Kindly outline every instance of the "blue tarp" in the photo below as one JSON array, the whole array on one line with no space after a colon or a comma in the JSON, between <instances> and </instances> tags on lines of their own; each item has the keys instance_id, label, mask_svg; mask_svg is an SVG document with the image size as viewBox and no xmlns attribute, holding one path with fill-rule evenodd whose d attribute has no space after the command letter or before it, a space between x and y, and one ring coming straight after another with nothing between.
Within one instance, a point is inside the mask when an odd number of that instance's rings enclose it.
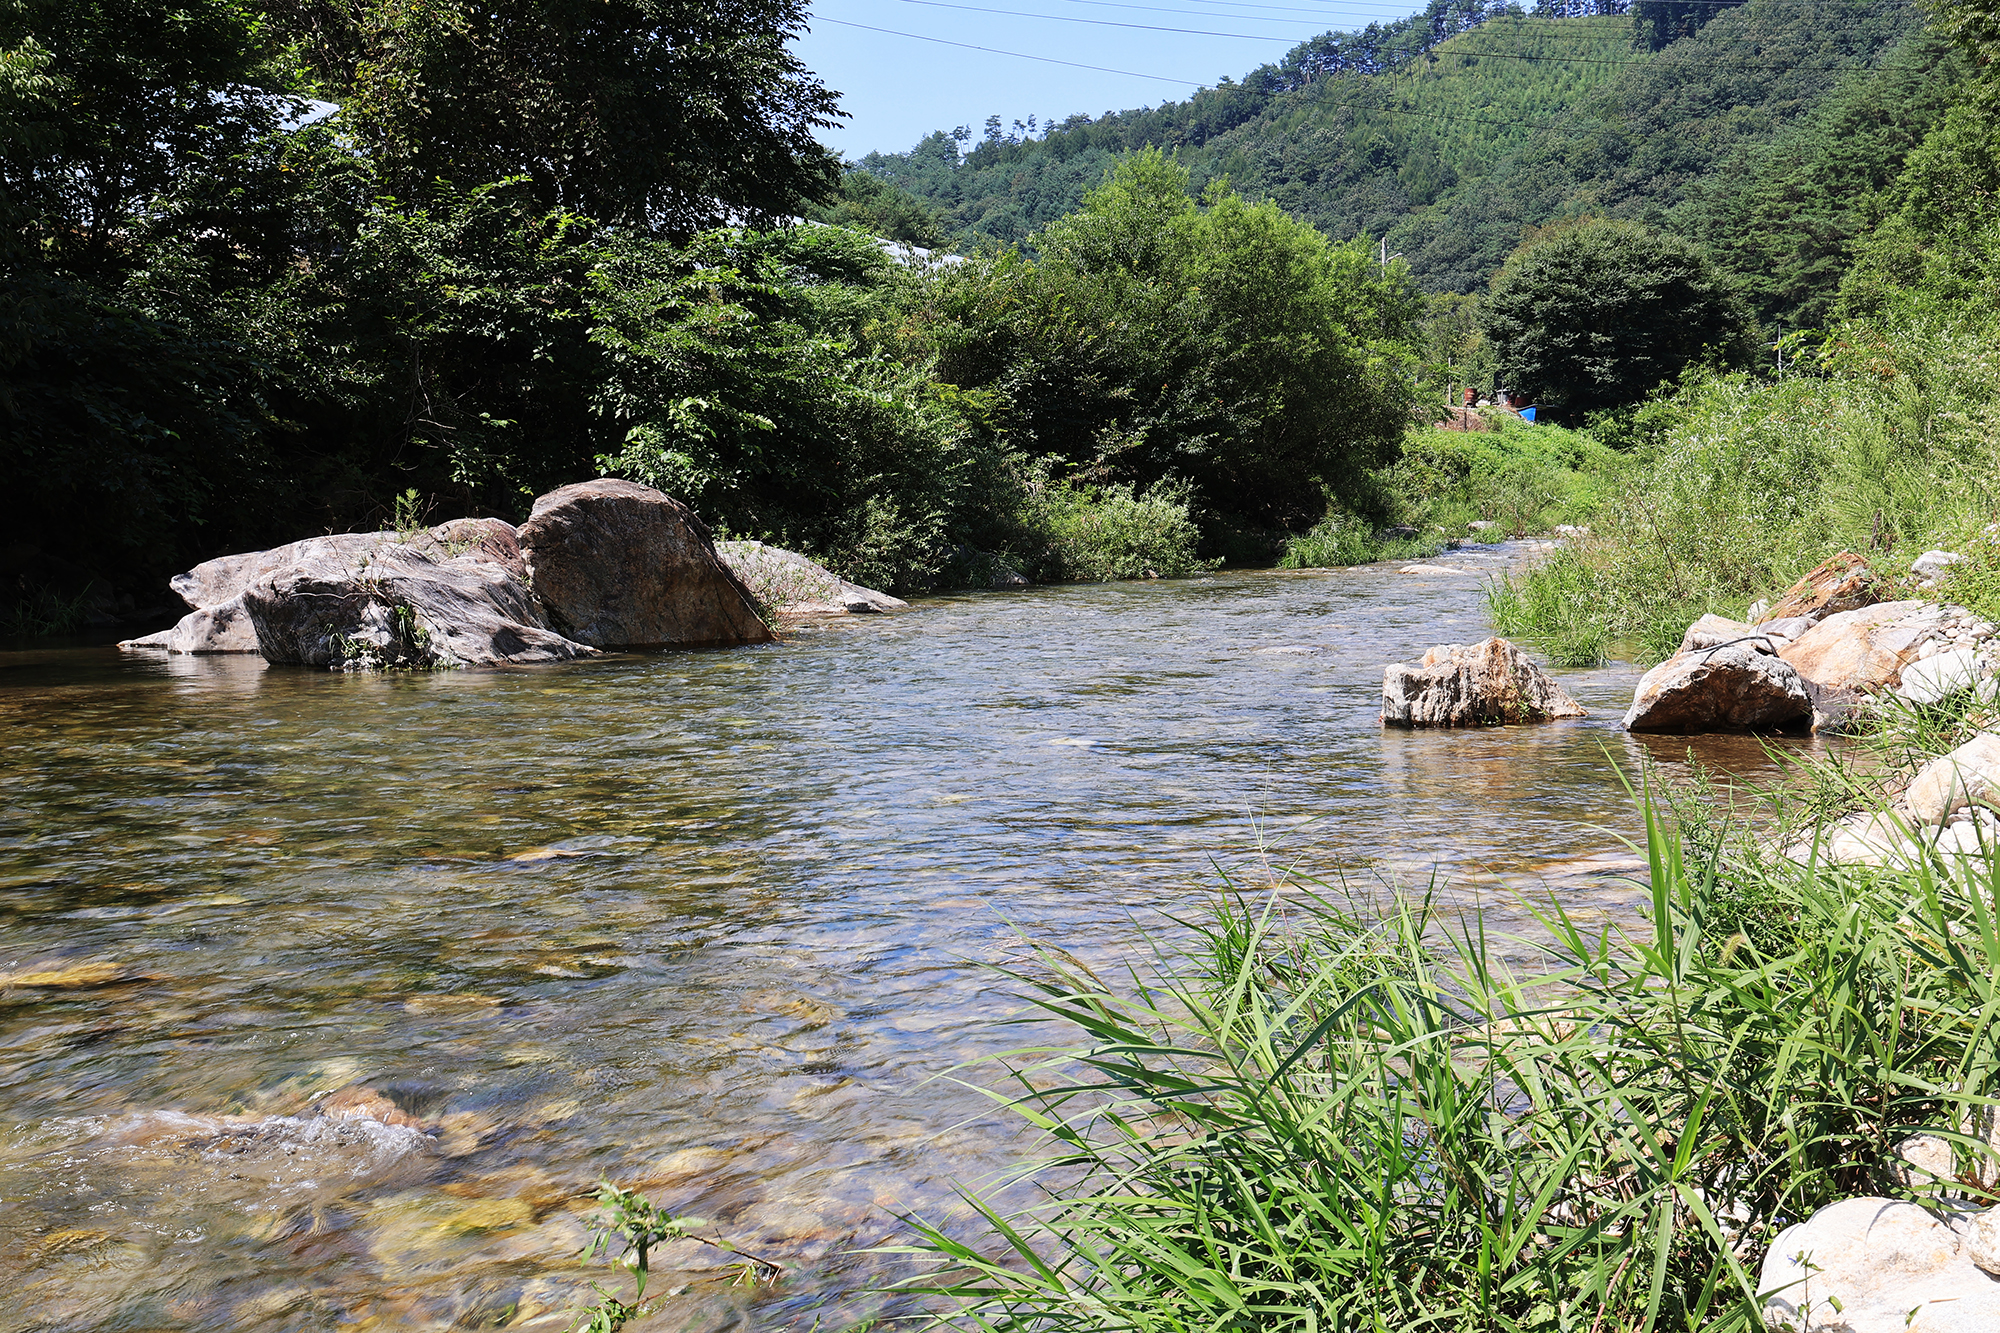
<instances>
[{"instance_id":1,"label":"blue tarp","mask_svg":"<svg viewBox=\"0 0 2000 1333\"><path fill-rule=\"evenodd\" d=\"M1535 422L1537 409L1534 405L1519 410L1520 414L1524 420L1531 422Z\"/></svg>"}]
</instances>

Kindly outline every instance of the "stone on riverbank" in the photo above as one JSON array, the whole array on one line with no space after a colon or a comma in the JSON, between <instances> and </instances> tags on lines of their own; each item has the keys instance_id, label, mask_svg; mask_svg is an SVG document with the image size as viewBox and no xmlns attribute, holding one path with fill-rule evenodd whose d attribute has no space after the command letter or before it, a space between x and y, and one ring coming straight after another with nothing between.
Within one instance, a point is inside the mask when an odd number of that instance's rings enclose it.
<instances>
[{"instance_id":1,"label":"stone on riverbank","mask_svg":"<svg viewBox=\"0 0 2000 1333\"><path fill-rule=\"evenodd\" d=\"M876 613L908 609L906 601L847 582L801 554L752 540L716 542L716 550L721 560L758 601L775 613L796 616Z\"/></svg>"},{"instance_id":2,"label":"stone on riverbank","mask_svg":"<svg viewBox=\"0 0 2000 1333\"><path fill-rule=\"evenodd\" d=\"M1923 644L1945 626L1946 609L1911 600L1878 603L1825 616L1807 632L1781 649L1779 655L1804 677L1821 688L1872 694L1899 684L1903 667L1917 660Z\"/></svg>"},{"instance_id":3,"label":"stone on riverbank","mask_svg":"<svg viewBox=\"0 0 2000 1333\"><path fill-rule=\"evenodd\" d=\"M2000 810L2000 734L1985 731L1923 767L1905 791L1901 802L1913 820L1928 824L1942 824L1957 811L1978 805Z\"/></svg>"},{"instance_id":4,"label":"stone on riverbank","mask_svg":"<svg viewBox=\"0 0 2000 1333\"><path fill-rule=\"evenodd\" d=\"M1679 654L1655 667L1642 678L1622 724L1628 731L1691 734L1726 731L1773 731L1806 728L1813 716L1813 698L1799 673L1781 659L1743 642L1726 642L1717 647Z\"/></svg>"},{"instance_id":5,"label":"stone on riverbank","mask_svg":"<svg viewBox=\"0 0 2000 1333\"><path fill-rule=\"evenodd\" d=\"M720 560L707 529L686 506L653 489L627 481L601 478L567 486L538 498L518 537L535 593L557 629L578 642L603 649L766 643L774 637L757 613L748 593Z\"/></svg>"},{"instance_id":6,"label":"stone on riverbank","mask_svg":"<svg viewBox=\"0 0 2000 1333\"><path fill-rule=\"evenodd\" d=\"M1921 587L1930 588L1940 583L1952 567L1963 562L1966 558L1958 553L1934 549L1925 552L1913 562L1911 572L1914 581Z\"/></svg>"},{"instance_id":7,"label":"stone on riverbank","mask_svg":"<svg viewBox=\"0 0 2000 1333\"><path fill-rule=\"evenodd\" d=\"M1743 643L1758 652L1775 653L1777 648L1759 629L1749 624L1712 614L1705 614L1687 628L1675 655L1715 648L1734 643Z\"/></svg>"},{"instance_id":8,"label":"stone on riverbank","mask_svg":"<svg viewBox=\"0 0 2000 1333\"><path fill-rule=\"evenodd\" d=\"M1881 601L1887 593L1887 584L1869 568L1864 557L1848 550L1830 558L1796 582L1778 602L1756 619L1760 622L1803 616L1816 621L1841 612L1860 608Z\"/></svg>"},{"instance_id":9,"label":"stone on riverbank","mask_svg":"<svg viewBox=\"0 0 2000 1333\"><path fill-rule=\"evenodd\" d=\"M1385 725L1403 727L1449 727L1510 724L1583 716L1587 712L1521 650L1502 638L1493 637L1474 645L1443 645L1429 649L1417 665L1395 664L1385 668L1381 722Z\"/></svg>"},{"instance_id":10,"label":"stone on riverbank","mask_svg":"<svg viewBox=\"0 0 2000 1333\"><path fill-rule=\"evenodd\" d=\"M1828 1205L1805 1222L1781 1231L1768 1250L1758 1281L1768 1326L1791 1333L1984 1333L2000 1327L2000 1283L1973 1258L1986 1252L1972 1236L1981 1227L1991 1228L1992 1213L1966 1220L1964 1232L1914 1204L1882 1198L1855 1198Z\"/></svg>"}]
</instances>

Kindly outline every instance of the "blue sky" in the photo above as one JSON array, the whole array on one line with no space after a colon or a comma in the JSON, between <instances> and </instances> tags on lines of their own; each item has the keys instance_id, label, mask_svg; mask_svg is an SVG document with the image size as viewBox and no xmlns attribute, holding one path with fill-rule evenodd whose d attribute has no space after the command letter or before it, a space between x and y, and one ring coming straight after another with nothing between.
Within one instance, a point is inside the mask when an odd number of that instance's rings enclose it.
<instances>
[{"instance_id":1,"label":"blue sky","mask_svg":"<svg viewBox=\"0 0 2000 1333\"><path fill-rule=\"evenodd\" d=\"M1419 7L1410 0L1343 0L1338 4L1303 0L1117 0L955 0L965 9L925 0L817 0L811 30L795 47L800 56L841 98L852 119L820 137L852 160L872 150L903 151L932 130L970 124L977 134L990 114L1007 122L1127 109L1177 99L1226 75L1237 77L1320 32L1402 17ZM1071 63L1065 66L869 30L880 29Z\"/></svg>"}]
</instances>

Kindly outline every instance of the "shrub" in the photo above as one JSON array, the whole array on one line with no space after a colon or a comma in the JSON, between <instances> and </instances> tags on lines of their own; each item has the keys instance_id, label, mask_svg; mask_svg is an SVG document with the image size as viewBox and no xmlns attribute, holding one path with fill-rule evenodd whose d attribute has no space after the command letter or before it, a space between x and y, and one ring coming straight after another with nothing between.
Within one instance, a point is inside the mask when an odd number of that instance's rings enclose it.
<instances>
[{"instance_id":1,"label":"shrub","mask_svg":"<svg viewBox=\"0 0 2000 1333\"><path fill-rule=\"evenodd\" d=\"M1500 371L1510 387L1577 415L1636 401L1707 354L1747 360L1747 314L1713 262L1693 243L1634 221L1584 217L1534 230L1494 276L1481 313L1482 330L1498 349Z\"/></svg>"},{"instance_id":2,"label":"shrub","mask_svg":"<svg viewBox=\"0 0 2000 1333\"><path fill-rule=\"evenodd\" d=\"M1186 488L1162 485L1137 494L1129 485L1110 485L1096 490L1047 480L1030 490L1020 521L1026 546L1023 562L1029 575L1043 582L1090 581L1185 577L1214 567L1196 557L1201 533L1190 514Z\"/></svg>"}]
</instances>

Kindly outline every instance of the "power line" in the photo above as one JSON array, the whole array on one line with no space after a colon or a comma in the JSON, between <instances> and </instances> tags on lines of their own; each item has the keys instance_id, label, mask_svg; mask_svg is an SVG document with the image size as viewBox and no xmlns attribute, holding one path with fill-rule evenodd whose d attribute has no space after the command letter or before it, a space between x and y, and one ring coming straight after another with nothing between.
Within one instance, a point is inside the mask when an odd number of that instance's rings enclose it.
<instances>
[{"instance_id":1,"label":"power line","mask_svg":"<svg viewBox=\"0 0 2000 1333\"><path fill-rule=\"evenodd\" d=\"M898 0L902 3L1011 17L1020 17L1094 26L1268 42L1282 39L1272 34L1249 34L1191 29L1071 16L999 9L947 0ZM1635 60L1577 56L1541 55L1480 50L1444 53L1470 58L1503 59L1561 63L1582 63L1618 67L1651 64L1658 57L1649 57ZM1773 72L1789 72L1802 68L1796 64L1759 64L1740 62L1708 62L1712 67ZM1827 65L1818 67L1825 70L1862 70L1876 67L1863 65ZM1405 56L1405 62L1439 50L1434 47ZM1128 8L1153 8L1139 5L1122 5Z\"/></svg>"},{"instance_id":2,"label":"power line","mask_svg":"<svg viewBox=\"0 0 2000 1333\"><path fill-rule=\"evenodd\" d=\"M1089 65L1026 53L1008 51L925 35L899 31L817 15L815 20L863 30L1004 56L1178 84L1198 88L1207 86L1196 81ZM1548 122L1496 118L1457 113L1434 113L1382 106L1367 106L1352 102L1332 103L1333 108L1450 121L1468 121L1514 127L1539 128Z\"/></svg>"},{"instance_id":3,"label":"power line","mask_svg":"<svg viewBox=\"0 0 2000 1333\"><path fill-rule=\"evenodd\" d=\"M1085 64L1026 53L1008 51L919 34L909 33L823 16L816 16L814 21L832 23L843 26L966 49L1076 68L1178 84L1199 89L1207 85L1196 81Z\"/></svg>"}]
</instances>

